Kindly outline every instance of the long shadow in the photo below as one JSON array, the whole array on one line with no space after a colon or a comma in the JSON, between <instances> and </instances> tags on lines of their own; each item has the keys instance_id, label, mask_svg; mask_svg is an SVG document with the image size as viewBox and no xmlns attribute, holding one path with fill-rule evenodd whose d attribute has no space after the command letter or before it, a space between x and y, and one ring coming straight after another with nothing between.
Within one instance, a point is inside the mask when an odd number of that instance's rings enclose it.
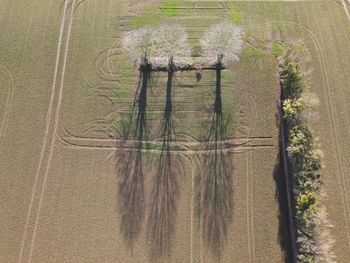
<instances>
[{"instance_id":1,"label":"long shadow","mask_svg":"<svg viewBox=\"0 0 350 263\"><path fill-rule=\"evenodd\" d=\"M289 219L288 212L289 214L288 208L287 195L286 190L286 186L282 156L281 135L279 131L279 150L278 155L276 159L276 164L273 172L273 176L276 186L275 199L277 200L279 208L279 224L278 237L278 241L282 249L284 256L284 262L289 263L293 263L292 250L290 242L291 242L290 236L289 223L290 225ZM288 191L292 191L292 189L288 189Z\"/></svg>"},{"instance_id":2,"label":"long shadow","mask_svg":"<svg viewBox=\"0 0 350 263\"><path fill-rule=\"evenodd\" d=\"M201 184L201 192L200 213L201 219L202 237L206 244L214 255L220 260L222 248L227 236L228 226L232 218L233 210L232 204L233 196L233 185L232 176L233 166L228 154L223 152L221 142L227 138L227 121L222 111L221 86L221 75L222 65L221 61L223 56L218 56L216 75L216 79L215 100L213 108L212 118L207 138L208 144L207 148L211 152L204 155L204 167L203 178Z\"/></svg>"},{"instance_id":3,"label":"long shadow","mask_svg":"<svg viewBox=\"0 0 350 263\"><path fill-rule=\"evenodd\" d=\"M117 151L117 167L118 175L121 177L118 189L119 211L121 218L120 231L132 251L134 242L140 234L145 216L144 185L143 157L142 152L144 141L147 136L147 118L146 114L147 100L147 89L150 78L151 66L145 59L140 68L140 81L135 96L133 107L128 120L124 127L124 135L125 143L128 143L128 140L132 140L136 145L135 149Z\"/></svg>"},{"instance_id":4,"label":"long shadow","mask_svg":"<svg viewBox=\"0 0 350 263\"><path fill-rule=\"evenodd\" d=\"M151 252L153 260L157 257L166 256L170 256L170 252L172 237L174 233L174 228L176 217L177 205L177 201L179 194L179 186L176 178L179 173L179 170L176 165L177 159L171 152L170 142L174 140L174 130L172 118L173 109L172 100L172 93L174 70L172 58L170 58L168 68L167 86L165 107L163 115L162 131L161 132L162 140L161 151L156 172L153 181L150 200L150 211L148 217L147 237L151 245Z\"/></svg>"}]
</instances>

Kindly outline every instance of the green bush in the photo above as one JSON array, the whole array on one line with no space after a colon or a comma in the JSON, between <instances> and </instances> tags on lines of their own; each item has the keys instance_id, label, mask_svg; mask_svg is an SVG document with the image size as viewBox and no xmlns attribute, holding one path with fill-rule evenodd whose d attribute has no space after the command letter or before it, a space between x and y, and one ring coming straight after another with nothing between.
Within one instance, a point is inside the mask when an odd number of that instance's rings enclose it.
<instances>
[{"instance_id":1,"label":"green bush","mask_svg":"<svg viewBox=\"0 0 350 263\"><path fill-rule=\"evenodd\" d=\"M297 125L290 129L288 136L288 148L287 146L288 157L294 162L296 162L296 165L299 166L299 164L303 159L306 154L311 150L311 147L313 143L313 139L311 133L307 128L302 126Z\"/></svg>"},{"instance_id":2,"label":"green bush","mask_svg":"<svg viewBox=\"0 0 350 263\"><path fill-rule=\"evenodd\" d=\"M316 205L317 202L319 198L317 194L314 192L310 192L308 193L299 195L296 201L296 216L300 219L306 220L305 219L304 214L306 210L312 211L315 209Z\"/></svg>"},{"instance_id":3,"label":"green bush","mask_svg":"<svg viewBox=\"0 0 350 263\"><path fill-rule=\"evenodd\" d=\"M300 254L302 255L298 255L298 262L303 263L316 263L316 260L314 255L304 254Z\"/></svg>"},{"instance_id":4,"label":"green bush","mask_svg":"<svg viewBox=\"0 0 350 263\"><path fill-rule=\"evenodd\" d=\"M280 67L280 76L282 107L284 115L283 120L287 134L287 151L290 171L293 176L293 191L295 198L295 222L297 230L297 237L298 253L297 258L298 262L307 263L330 262L324 259L324 255L330 255L330 258L335 258L331 250L333 245L322 246L321 244L325 242L324 238L320 238L320 233L324 232L324 228L320 227L320 218L322 218L322 207L319 196L321 181L320 174L322 153L314 149L314 145L312 133L307 127L305 122L311 120L304 117L317 108L319 101L315 94L308 92L304 80L305 74L301 71L302 66L299 62L300 55L293 48L287 47L281 58ZM319 252L323 250L328 252L324 253Z\"/></svg>"},{"instance_id":5,"label":"green bush","mask_svg":"<svg viewBox=\"0 0 350 263\"><path fill-rule=\"evenodd\" d=\"M285 99L283 102L283 106L284 118L288 120L288 119L292 119L296 118L296 115L302 111L304 107L304 106L303 102L301 98L297 99Z\"/></svg>"},{"instance_id":6,"label":"green bush","mask_svg":"<svg viewBox=\"0 0 350 263\"><path fill-rule=\"evenodd\" d=\"M293 61L288 61L282 66L280 74L280 79L282 91L283 96L281 97L284 99L288 98L293 99L299 99L303 90L302 74L300 72L299 65L297 62Z\"/></svg>"}]
</instances>

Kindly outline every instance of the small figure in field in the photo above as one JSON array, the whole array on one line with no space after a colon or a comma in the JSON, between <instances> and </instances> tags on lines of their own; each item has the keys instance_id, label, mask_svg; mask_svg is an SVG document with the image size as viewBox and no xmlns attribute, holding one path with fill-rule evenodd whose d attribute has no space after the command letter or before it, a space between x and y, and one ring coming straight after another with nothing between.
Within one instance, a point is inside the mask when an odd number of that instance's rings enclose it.
<instances>
[{"instance_id":1,"label":"small figure in field","mask_svg":"<svg viewBox=\"0 0 350 263\"><path fill-rule=\"evenodd\" d=\"M201 79L202 77L202 67L201 67L197 69L195 73L196 79L198 83Z\"/></svg>"}]
</instances>

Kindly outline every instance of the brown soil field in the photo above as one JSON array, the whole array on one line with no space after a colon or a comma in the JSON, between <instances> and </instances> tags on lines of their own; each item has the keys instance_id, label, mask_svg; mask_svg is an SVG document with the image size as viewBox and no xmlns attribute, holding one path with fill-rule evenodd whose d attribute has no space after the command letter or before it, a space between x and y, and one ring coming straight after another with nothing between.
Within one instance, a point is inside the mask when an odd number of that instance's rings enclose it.
<instances>
[{"instance_id":1,"label":"brown soil field","mask_svg":"<svg viewBox=\"0 0 350 263\"><path fill-rule=\"evenodd\" d=\"M332 231L336 241L335 251L339 262L350 262L350 242L348 229L350 222L348 166L346 162L349 132L348 125L348 90L350 61L348 49L350 25L342 1L175 1L133 1L116 0L18 1L2 0L0 7L1 26L0 43L0 197L1 206L0 262L192 262L284 262L288 255L282 178L275 170L278 154L278 127L276 121L276 47L273 43L278 40L303 40L310 50L312 58L312 88L320 97L319 121L313 127L324 152L324 189L327 194L326 205L335 226ZM200 54L199 39L208 27L224 18L242 25L249 41L244 48L241 61L222 71L223 118L216 116L213 112L215 81L215 71L205 71L198 83L193 72L175 72L171 88L167 84L167 72L152 73L147 88L147 99L138 85L139 73L120 46L120 38L123 33L147 24L154 25L165 22L177 22L185 27L196 56ZM208 176L213 167L224 170L227 181L215 197L203 201L200 196L218 190L215 185L199 180ZM138 168L143 170L141 177L131 177ZM219 139L211 137L213 133L219 133ZM147 106L143 109L141 104L147 100ZM207 242L209 237L216 242Z\"/></svg>"}]
</instances>

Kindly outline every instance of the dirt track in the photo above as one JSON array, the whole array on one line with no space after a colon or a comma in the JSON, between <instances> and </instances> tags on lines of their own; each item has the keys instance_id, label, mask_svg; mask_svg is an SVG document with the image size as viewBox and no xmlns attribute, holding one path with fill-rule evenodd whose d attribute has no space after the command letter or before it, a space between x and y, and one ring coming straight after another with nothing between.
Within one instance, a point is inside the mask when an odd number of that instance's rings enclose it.
<instances>
[{"instance_id":1,"label":"dirt track","mask_svg":"<svg viewBox=\"0 0 350 263\"><path fill-rule=\"evenodd\" d=\"M59 112L62 99L62 93L63 89L66 64L73 17L73 13L75 4L75 0L74 0L68 4L68 0L64 2L64 7L61 20L57 51L56 64L49 106L46 116L46 127L40 157L29 206L27 218L24 229L18 263L22 261L28 233L28 228L33 212L34 214L34 226L31 234L29 254L28 257L28 262L31 262L34 243L35 241L37 226L39 221L41 205L51 161L53 152L53 147L55 143L55 136L58 124ZM60 59L63 55L63 61L61 66L60 81L58 82L59 75ZM38 204L34 204L37 190L39 194ZM66 38L63 40L64 31L67 24L69 29L66 32ZM45 171L43 175L41 175L41 170ZM62 56L62 43L64 47ZM58 95L57 102L54 97Z\"/></svg>"}]
</instances>

